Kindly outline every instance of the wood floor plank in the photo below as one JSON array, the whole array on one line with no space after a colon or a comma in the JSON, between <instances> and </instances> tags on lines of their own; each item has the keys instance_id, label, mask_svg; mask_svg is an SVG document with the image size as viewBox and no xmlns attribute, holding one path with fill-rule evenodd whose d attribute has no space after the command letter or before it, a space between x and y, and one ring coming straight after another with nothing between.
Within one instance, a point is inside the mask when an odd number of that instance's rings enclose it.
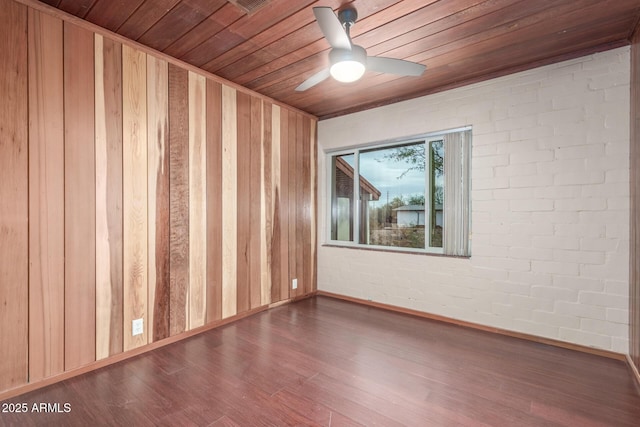
<instances>
[{"instance_id":1,"label":"wood floor plank","mask_svg":"<svg viewBox=\"0 0 640 427\"><path fill-rule=\"evenodd\" d=\"M144 324L148 323L147 313L148 293L148 243L147 168L148 164L147 151L147 91L146 54L123 44L123 224L123 261L124 281L123 304L124 312L123 321L124 351L129 350L148 343L148 332ZM143 333L133 336L132 331L132 320L143 319Z\"/></svg>"},{"instance_id":2,"label":"wood floor plank","mask_svg":"<svg viewBox=\"0 0 640 427\"><path fill-rule=\"evenodd\" d=\"M169 217L170 207L169 145L168 62L147 54L147 76L148 152L148 255L149 273L148 308L148 334L150 342L160 340L170 336L170 251L170 221Z\"/></svg>"},{"instance_id":3,"label":"wood floor plank","mask_svg":"<svg viewBox=\"0 0 640 427\"><path fill-rule=\"evenodd\" d=\"M0 67L0 75L5 76L0 83L0 91L5 99L15 100L15 102L3 102L0 109L0 301L3 307L0 311L0 334L4 341L0 353L0 391L25 384L28 380L28 340L29 274L28 253L29 249L28 194L29 185L28 132L28 69L27 8L14 2L3 0L0 4L0 51L4 53Z\"/></svg>"},{"instance_id":4,"label":"wood floor plank","mask_svg":"<svg viewBox=\"0 0 640 427\"><path fill-rule=\"evenodd\" d=\"M209 79L206 84L207 88L206 103L207 127L206 131L207 145L206 151L207 157L207 205L206 209L207 215L207 290L206 323L222 319L222 186L222 85Z\"/></svg>"},{"instance_id":5,"label":"wood floor plank","mask_svg":"<svg viewBox=\"0 0 640 427\"><path fill-rule=\"evenodd\" d=\"M237 222L238 190L237 168L238 150L237 105L236 90L223 84L222 89L222 232L224 236L222 254L222 319L235 315L238 309L237 304L237 249L238 245L237 238L238 226Z\"/></svg>"},{"instance_id":6,"label":"wood floor plank","mask_svg":"<svg viewBox=\"0 0 640 427\"><path fill-rule=\"evenodd\" d=\"M240 427L241 425L237 423L229 417L227 416L223 416L210 425L213 427Z\"/></svg>"},{"instance_id":7,"label":"wood floor plank","mask_svg":"<svg viewBox=\"0 0 640 427\"><path fill-rule=\"evenodd\" d=\"M207 240L206 229L207 225L206 206L207 191L206 118L206 77L189 71L189 233L189 315L188 330L205 325L207 300L206 294L207 266Z\"/></svg>"},{"instance_id":8,"label":"wood floor plank","mask_svg":"<svg viewBox=\"0 0 640 427\"><path fill-rule=\"evenodd\" d=\"M170 173L170 334L174 335L185 331L187 327L188 311L189 261L189 134L188 71L169 63L169 97Z\"/></svg>"},{"instance_id":9,"label":"wood floor plank","mask_svg":"<svg viewBox=\"0 0 640 427\"><path fill-rule=\"evenodd\" d=\"M64 100L65 126L65 371L96 361L96 345L95 338L96 317L95 306L96 291L95 250L96 245L95 144L94 123L95 119L94 56L94 33L65 21L64 26Z\"/></svg>"},{"instance_id":10,"label":"wood floor plank","mask_svg":"<svg viewBox=\"0 0 640 427\"><path fill-rule=\"evenodd\" d=\"M111 366L14 398L7 402L71 402L71 413L5 413L0 420L0 426L45 424L86 425L98 419L112 425L256 425L375 425L466 426L493 425L622 426L635 427L640 416L640 395L623 361L615 360L334 299L320 296L275 308Z\"/></svg>"},{"instance_id":11,"label":"wood floor plank","mask_svg":"<svg viewBox=\"0 0 640 427\"><path fill-rule=\"evenodd\" d=\"M29 87L29 258L29 376L31 382L63 372L64 368L64 90L63 61L63 25L61 20L31 9L28 14L28 54L30 66L28 71Z\"/></svg>"},{"instance_id":12,"label":"wood floor plank","mask_svg":"<svg viewBox=\"0 0 640 427\"><path fill-rule=\"evenodd\" d=\"M390 407L382 408L381 407L385 400L377 399L365 392L359 392L355 388L344 385L337 381L333 381L329 380L321 374L298 387L291 390L297 394L309 396L313 399L339 413L348 413L355 421L364 425L404 426L405 424L401 421L396 421L398 415L412 416L416 414L396 413L395 411L389 414ZM346 396L353 396L358 398L349 398Z\"/></svg>"},{"instance_id":13,"label":"wood floor plank","mask_svg":"<svg viewBox=\"0 0 640 427\"><path fill-rule=\"evenodd\" d=\"M335 418L336 413L324 405L318 403L311 399L293 392L287 389L283 389L274 394L274 399L282 405L287 407L296 412L307 415L310 419L319 424L325 426L329 426L338 422ZM351 421L353 423L349 424L343 422L338 425L353 425L351 426L362 425Z\"/></svg>"}]
</instances>

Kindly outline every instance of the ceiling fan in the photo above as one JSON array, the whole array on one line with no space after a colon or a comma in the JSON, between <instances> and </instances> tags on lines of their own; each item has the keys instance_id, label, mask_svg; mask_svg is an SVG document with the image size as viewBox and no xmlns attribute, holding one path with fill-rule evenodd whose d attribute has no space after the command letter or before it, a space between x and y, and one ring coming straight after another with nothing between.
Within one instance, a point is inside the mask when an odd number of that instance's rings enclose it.
<instances>
[{"instance_id":1,"label":"ceiling fan","mask_svg":"<svg viewBox=\"0 0 640 427\"><path fill-rule=\"evenodd\" d=\"M304 91L320 83L331 76L338 81L347 83L355 81L362 77L366 70L382 73L396 74L402 76L421 76L426 68L426 65L399 59L371 56L367 56L366 51L363 47L353 44L350 35L350 29L354 24L357 18L357 13L355 9L351 8L340 10L337 17L331 7L314 7L313 11L322 32L332 48L329 54L331 66L311 76L294 90L299 91Z\"/></svg>"}]
</instances>

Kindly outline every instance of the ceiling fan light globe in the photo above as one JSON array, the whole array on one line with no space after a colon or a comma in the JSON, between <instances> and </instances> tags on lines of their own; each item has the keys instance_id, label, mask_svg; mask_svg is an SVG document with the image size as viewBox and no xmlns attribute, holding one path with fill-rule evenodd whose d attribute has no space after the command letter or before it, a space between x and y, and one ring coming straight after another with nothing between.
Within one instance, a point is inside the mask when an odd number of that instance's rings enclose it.
<instances>
[{"instance_id":1,"label":"ceiling fan light globe","mask_svg":"<svg viewBox=\"0 0 640 427\"><path fill-rule=\"evenodd\" d=\"M331 66L330 71L332 77L338 81L345 83L348 83L356 81L361 78L365 71L365 65L357 61L351 60L346 60L334 64Z\"/></svg>"},{"instance_id":2,"label":"ceiling fan light globe","mask_svg":"<svg viewBox=\"0 0 640 427\"><path fill-rule=\"evenodd\" d=\"M361 78L366 69L366 51L361 47L353 44L350 50L333 48L330 53L330 64L331 62L330 72L331 76L338 81L346 83L353 82Z\"/></svg>"}]
</instances>

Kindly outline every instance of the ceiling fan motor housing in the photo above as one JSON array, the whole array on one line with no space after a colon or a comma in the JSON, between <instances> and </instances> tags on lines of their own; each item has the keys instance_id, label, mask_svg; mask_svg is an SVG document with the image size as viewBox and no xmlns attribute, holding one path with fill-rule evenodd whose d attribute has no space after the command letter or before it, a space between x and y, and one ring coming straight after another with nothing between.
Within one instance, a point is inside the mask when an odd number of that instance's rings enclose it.
<instances>
[{"instance_id":1,"label":"ceiling fan motor housing","mask_svg":"<svg viewBox=\"0 0 640 427\"><path fill-rule=\"evenodd\" d=\"M339 62L348 61L354 61L359 62L366 66L366 61L367 55L365 49L360 46L356 45L352 45L352 50L343 49L335 48L331 49L329 55L331 66Z\"/></svg>"}]
</instances>

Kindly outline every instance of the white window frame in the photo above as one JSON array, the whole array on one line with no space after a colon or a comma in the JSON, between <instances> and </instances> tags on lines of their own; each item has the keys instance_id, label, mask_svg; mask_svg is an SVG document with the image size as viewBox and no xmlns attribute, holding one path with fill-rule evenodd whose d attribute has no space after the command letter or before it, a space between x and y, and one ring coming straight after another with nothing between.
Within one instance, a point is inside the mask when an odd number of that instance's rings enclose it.
<instances>
[{"instance_id":1,"label":"white window frame","mask_svg":"<svg viewBox=\"0 0 640 427\"><path fill-rule=\"evenodd\" d=\"M428 133L362 144L331 150L325 150L325 157L328 195L329 200L325 212L325 219L327 224L325 238L328 245L373 250L413 253L438 254L444 254L444 247L430 247L431 215L429 215L429 223L427 229L426 224L427 213L431 207L430 182L431 170L425 166L425 248L409 248L393 246L375 245L360 243L360 205L359 201L360 186L355 184L360 180L359 167L359 155L361 151L389 148L394 146L421 142L425 144L425 149L429 155L430 142L442 140L446 134L471 130L471 125L447 130ZM354 168L353 221L353 241L332 240L332 228L333 220L332 216L333 200L333 157L354 154ZM446 224L442 224L445 229Z\"/></svg>"}]
</instances>

